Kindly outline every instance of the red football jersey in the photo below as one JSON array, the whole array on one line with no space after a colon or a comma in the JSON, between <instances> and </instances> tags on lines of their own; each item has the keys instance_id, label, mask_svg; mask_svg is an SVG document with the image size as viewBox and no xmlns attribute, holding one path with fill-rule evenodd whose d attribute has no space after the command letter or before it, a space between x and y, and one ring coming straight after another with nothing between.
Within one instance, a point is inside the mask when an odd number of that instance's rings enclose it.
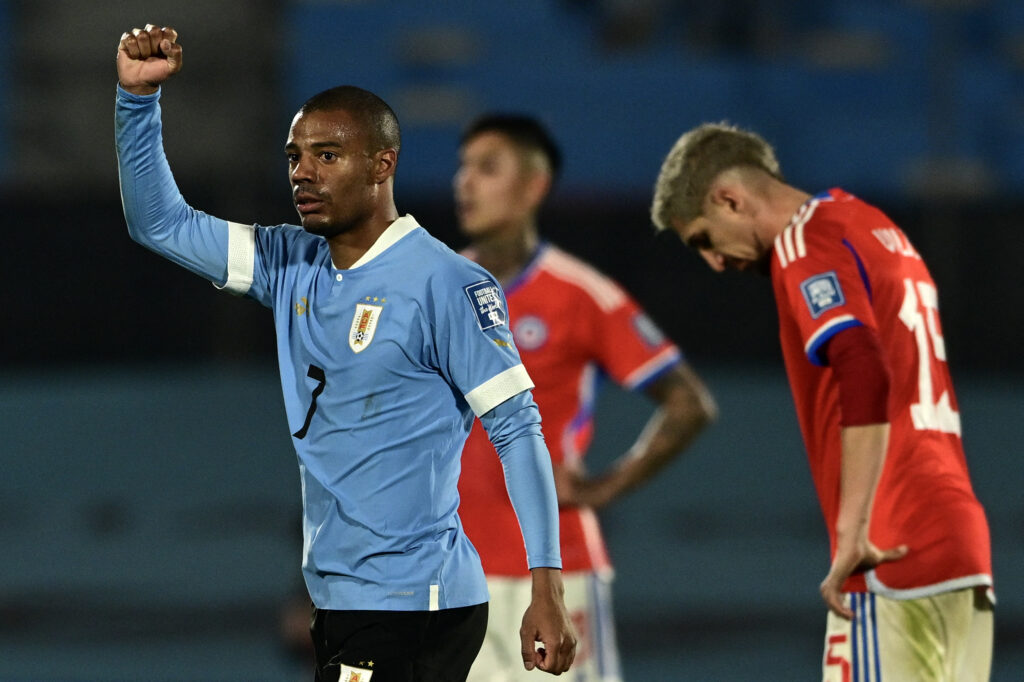
<instances>
[{"instance_id":1,"label":"red football jersey","mask_svg":"<svg viewBox=\"0 0 1024 682\"><path fill-rule=\"evenodd\" d=\"M822 352L826 340L851 325L865 325L878 332L892 375L888 412L891 425L889 446L872 513L870 539L882 549L907 544L910 550L906 558L850 578L844 587L848 591L870 590L894 598L913 598L973 585L991 585L990 539L986 516L971 487L961 439L959 413L947 364L935 285L922 259L901 230L882 212L837 188L807 201L775 241L771 272L779 317L782 350L816 489L828 528L833 554L839 501L841 453L838 386Z\"/></svg>"},{"instance_id":2,"label":"red football jersey","mask_svg":"<svg viewBox=\"0 0 1024 682\"><path fill-rule=\"evenodd\" d=\"M522 360L536 386L532 392L541 413L543 433L554 464L583 458L593 434L593 411L597 382L603 372L627 389L641 388L681 360L680 350L668 340L620 286L585 263L551 245L542 245L526 269L505 291L511 328ZM478 551L486 574L512 576L529 574L521 532L507 493L501 464L485 432L477 421L464 447L460 484L460 515L467 534ZM595 513L587 507L560 510L560 541L564 571L610 569L610 563Z\"/></svg>"}]
</instances>

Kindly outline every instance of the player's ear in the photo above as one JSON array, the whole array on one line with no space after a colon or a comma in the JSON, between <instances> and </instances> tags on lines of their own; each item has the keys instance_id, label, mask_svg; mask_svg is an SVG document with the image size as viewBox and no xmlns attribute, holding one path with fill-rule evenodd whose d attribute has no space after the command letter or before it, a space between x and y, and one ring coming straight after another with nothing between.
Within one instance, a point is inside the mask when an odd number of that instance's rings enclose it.
<instances>
[{"instance_id":1,"label":"player's ear","mask_svg":"<svg viewBox=\"0 0 1024 682\"><path fill-rule=\"evenodd\" d=\"M709 191L709 199L712 204L720 208L733 213L739 213L744 203L744 197L740 188L736 184L720 181L715 181Z\"/></svg>"},{"instance_id":2,"label":"player's ear","mask_svg":"<svg viewBox=\"0 0 1024 682\"><path fill-rule=\"evenodd\" d=\"M375 184L381 184L394 175L396 170L398 151L392 148L388 148L376 152L373 156L373 160L372 179Z\"/></svg>"},{"instance_id":3,"label":"player's ear","mask_svg":"<svg viewBox=\"0 0 1024 682\"><path fill-rule=\"evenodd\" d=\"M538 170L531 173L527 180L526 189L527 200L531 206L538 207L550 191L552 184L552 178L550 173L544 172Z\"/></svg>"}]
</instances>

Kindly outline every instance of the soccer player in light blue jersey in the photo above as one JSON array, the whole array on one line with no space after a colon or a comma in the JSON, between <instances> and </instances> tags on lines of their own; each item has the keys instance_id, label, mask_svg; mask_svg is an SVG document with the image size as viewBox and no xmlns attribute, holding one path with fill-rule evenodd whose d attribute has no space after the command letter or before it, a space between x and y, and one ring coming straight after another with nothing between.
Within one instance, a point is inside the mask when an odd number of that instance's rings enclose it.
<instances>
[{"instance_id":1,"label":"soccer player in light blue jersey","mask_svg":"<svg viewBox=\"0 0 1024 682\"><path fill-rule=\"evenodd\" d=\"M116 134L122 197L129 231L134 240L235 294L249 296L273 310L284 399L303 484L304 577L316 609L312 629L317 660L315 680L415 681L464 679L485 634L488 594L480 561L457 516L461 449L475 415L482 420L499 455L522 531L533 578L533 599L523 618L521 633L524 666L558 674L570 668L577 641L564 608L554 484L530 382L508 330L504 295L489 273L436 241L408 215L399 217L392 192L400 141L398 122L390 108L372 93L350 86L335 87L309 99L294 117L285 149L294 201L302 225L266 227L229 222L190 208L176 187L161 145L160 85L181 69L181 50L175 30L148 25L124 34L119 44Z\"/></svg>"}]
</instances>

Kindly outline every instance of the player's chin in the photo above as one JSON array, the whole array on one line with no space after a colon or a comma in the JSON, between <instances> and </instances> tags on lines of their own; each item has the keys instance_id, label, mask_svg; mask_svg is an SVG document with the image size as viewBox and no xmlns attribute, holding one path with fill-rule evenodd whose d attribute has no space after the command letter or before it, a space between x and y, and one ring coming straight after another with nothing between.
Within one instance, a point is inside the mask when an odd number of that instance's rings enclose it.
<instances>
[{"instance_id":1,"label":"player's chin","mask_svg":"<svg viewBox=\"0 0 1024 682\"><path fill-rule=\"evenodd\" d=\"M330 224L324 217L315 213L308 213L304 214L300 214L300 223L303 229L307 232L314 235L326 237L331 236L332 232Z\"/></svg>"},{"instance_id":2,"label":"player's chin","mask_svg":"<svg viewBox=\"0 0 1024 682\"><path fill-rule=\"evenodd\" d=\"M490 226L483 221L474 218L473 214L461 214L459 218L460 229L462 233L468 237L475 238L485 236L490 230Z\"/></svg>"}]
</instances>

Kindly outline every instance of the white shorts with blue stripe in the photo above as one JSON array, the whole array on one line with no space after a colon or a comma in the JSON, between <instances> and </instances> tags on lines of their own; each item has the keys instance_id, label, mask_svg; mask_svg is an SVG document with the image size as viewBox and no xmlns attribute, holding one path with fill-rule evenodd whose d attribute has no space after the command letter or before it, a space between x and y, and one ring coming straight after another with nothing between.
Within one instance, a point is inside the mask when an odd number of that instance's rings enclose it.
<instances>
[{"instance_id":1,"label":"white shorts with blue stripe","mask_svg":"<svg viewBox=\"0 0 1024 682\"><path fill-rule=\"evenodd\" d=\"M855 615L853 621L847 621L830 612L827 621L822 669L822 682L988 682L991 667L993 635L993 609L985 587L961 589L916 599L897 600L870 593L853 593L846 595L846 602Z\"/></svg>"}]
</instances>

